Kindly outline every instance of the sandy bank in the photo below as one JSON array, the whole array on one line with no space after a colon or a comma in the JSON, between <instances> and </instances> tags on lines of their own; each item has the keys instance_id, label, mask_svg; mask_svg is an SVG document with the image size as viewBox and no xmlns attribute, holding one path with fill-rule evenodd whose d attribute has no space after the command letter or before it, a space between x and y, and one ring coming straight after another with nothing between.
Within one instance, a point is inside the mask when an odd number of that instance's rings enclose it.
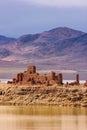
<instances>
[{"instance_id":1,"label":"sandy bank","mask_svg":"<svg viewBox=\"0 0 87 130\"><path fill-rule=\"evenodd\" d=\"M67 87L63 85L64 86L59 86L56 84L52 86L47 87L43 85L32 85L34 86L28 85L21 85L21 86L2 83L0 83L0 104L3 105L1 104L7 105L5 104L10 105L29 105L33 104L40 105L38 104L47 105L51 105L68 106L78 106L87 107L87 87L82 86L84 85L76 86L71 86Z\"/></svg>"}]
</instances>

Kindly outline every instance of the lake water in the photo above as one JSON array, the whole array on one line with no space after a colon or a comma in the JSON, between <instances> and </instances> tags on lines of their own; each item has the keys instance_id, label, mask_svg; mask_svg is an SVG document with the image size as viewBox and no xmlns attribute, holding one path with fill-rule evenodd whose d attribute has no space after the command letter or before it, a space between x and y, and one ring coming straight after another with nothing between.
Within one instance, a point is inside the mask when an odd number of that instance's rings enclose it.
<instances>
[{"instance_id":1,"label":"lake water","mask_svg":"<svg viewBox=\"0 0 87 130\"><path fill-rule=\"evenodd\" d=\"M87 108L83 108L67 107L49 106L0 106L0 130L87 130Z\"/></svg>"}]
</instances>

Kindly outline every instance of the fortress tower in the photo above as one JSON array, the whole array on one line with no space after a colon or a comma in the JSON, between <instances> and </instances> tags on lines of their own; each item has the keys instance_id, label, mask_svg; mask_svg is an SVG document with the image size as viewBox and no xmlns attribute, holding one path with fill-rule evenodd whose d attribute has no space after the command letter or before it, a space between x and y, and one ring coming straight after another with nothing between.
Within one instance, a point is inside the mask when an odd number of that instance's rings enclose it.
<instances>
[{"instance_id":1,"label":"fortress tower","mask_svg":"<svg viewBox=\"0 0 87 130\"><path fill-rule=\"evenodd\" d=\"M34 66L28 66L27 71L29 74L32 74L36 73L36 67Z\"/></svg>"}]
</instances>

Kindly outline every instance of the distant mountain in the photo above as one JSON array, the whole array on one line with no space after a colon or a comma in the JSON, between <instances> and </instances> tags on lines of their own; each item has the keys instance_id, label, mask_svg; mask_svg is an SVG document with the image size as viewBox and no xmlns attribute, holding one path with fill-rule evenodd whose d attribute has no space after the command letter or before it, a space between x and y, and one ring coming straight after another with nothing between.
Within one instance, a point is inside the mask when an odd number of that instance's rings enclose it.
<instances>
[{"instance_id":1,"label":"distant mountain","mask_svg":"<svg viewBox=\"0 0 87 130\"><path fill-rule=\"evenodd\" d=\"M68 28L66 27L59 27L61 28L56 28L49 31L46 31L39 34L32 34L24 35L18 38L18 39L3 37L5 36L0 36L0 61L2 64L7 62L9 66L14 65L20 66L24 66L30 64L34 64L38 66L40 68L42 67L46 69L48 68L63 69L87 69L87 33L86 33Z\"/></svg>"},{"instance_id":2,"label":"distant mountain","mask_svg":"<svg viewBox=\"0 0 87 130\"><path fill-rule=\"evenodd\" d=\"M0 35L0 45L5 44L11 43L12 42L16 40L15 38L10 38Z\"/></svg>"}]
</instances>

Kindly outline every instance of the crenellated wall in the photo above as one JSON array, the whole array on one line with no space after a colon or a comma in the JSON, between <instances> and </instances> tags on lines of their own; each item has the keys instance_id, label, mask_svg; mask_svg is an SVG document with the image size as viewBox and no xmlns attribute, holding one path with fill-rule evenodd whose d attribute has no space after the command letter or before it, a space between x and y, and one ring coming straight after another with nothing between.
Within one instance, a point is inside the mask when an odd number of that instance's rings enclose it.
<instances>
[{"instance_id":1,"label":"crenellated wall","mask_svg":"<svg viewBox=\"0 0 87 130\"><path fill-rule=\"evenodd\" d=\"M26 83L31 84L41 84L52 85L56 83L61 84L63 83L63 79L62 74L56 75L56 73L54 72L52 72L48 74L42 74L36 73L36 67L34 66L28 66L27 71L25 71L22 73L18 73L16 77L16 78L13 79L13 83L15 84L19 84L17 83L22 84L28 84Z\"/></svg>"},{"instance_id":2,"label":"crenellated wall","mask_svg":"<svg viewBox=\"0 0 87 130\"><path fill-rule=\"evenodd\" d=\"M28 66L27 70L22 73L18 73L16 77L17 78L13 78L13 82L11 83L16 84L45 84L46 86L55 84L62 85L63 83L63 77L62 73L57 74L54 72L52 72L48 74L40 74L36 72L36 66ZM75 81L70 83L67 82L67 85L79 85L80 84L79 81L79 74L76 74ZM87 80L86 83L83 85L87 86ZM8 83L10 83L9 81Z\"/></svg>"}]
</instances>

